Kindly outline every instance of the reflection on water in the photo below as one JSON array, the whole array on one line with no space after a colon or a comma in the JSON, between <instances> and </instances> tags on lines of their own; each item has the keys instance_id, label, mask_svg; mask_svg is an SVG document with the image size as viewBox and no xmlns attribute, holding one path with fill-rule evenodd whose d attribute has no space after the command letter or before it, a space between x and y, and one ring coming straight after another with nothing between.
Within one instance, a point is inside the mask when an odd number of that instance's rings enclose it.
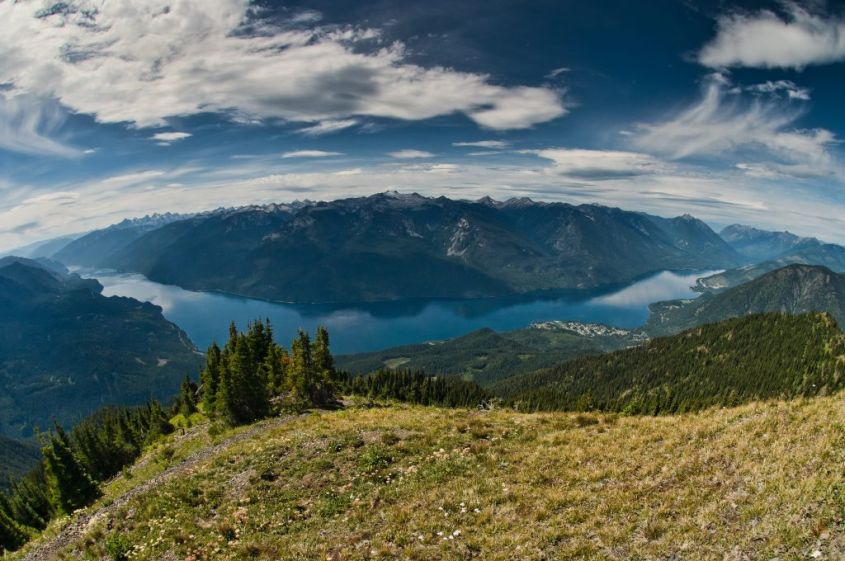
<instances>
[{"instance_id":1,"label":"reflection on water","mask_svg":"<svg viewBox=\"0 0 845 561\"><path fill-rule=\"evenodd\" d=\"M648 304L661 300L696 297L690 287L696 279L712 272L693 273L662 272L624 287L599 293L525 299L445 300L422 300L337 306L278 304L214 293L195 292L153 282L140 275L99 272L86 274L102 282L105 296L127 296L162 306L166 317L183 328L202 350L214 340L225 341L228 324L233 319L240 327L257 318L269 318L281 340L290 339L299 327L313 331L319 325L326 325L332 336L332 346L336 353L358 352L423 341L452 338L483 327L504 331L524 327L533 322L551 320L567 320L602 323L629 328L641 325L648 317Z\"/></svg>"}]
</instances>

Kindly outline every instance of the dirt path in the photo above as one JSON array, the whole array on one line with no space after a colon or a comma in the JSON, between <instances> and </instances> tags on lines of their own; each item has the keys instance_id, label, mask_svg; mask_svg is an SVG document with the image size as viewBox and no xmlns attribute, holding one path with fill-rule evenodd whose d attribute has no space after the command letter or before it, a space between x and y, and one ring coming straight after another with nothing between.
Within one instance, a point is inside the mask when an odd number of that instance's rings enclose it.
<instances>
[{"instance_id":1,"label":"dirt path","mask_svg":"<svg viewBox=\"0 0 845 561\"><path fill-rule=\"evenodd\" d=\"M141 495L182 474L204 461L218 454L234 444L247 440L262 432L273 429L294 419L297 416L284 416L260 424L210 447L197 451L178 464L170 467L160 474L123 494L108 505L100 508L93 512L80 513L62 529L59 534L39 544L22 558L22 561L53 561L64 548L80 539L85 533L91 523L114 514L134 497Z\"/></svg>"}]
</instances>

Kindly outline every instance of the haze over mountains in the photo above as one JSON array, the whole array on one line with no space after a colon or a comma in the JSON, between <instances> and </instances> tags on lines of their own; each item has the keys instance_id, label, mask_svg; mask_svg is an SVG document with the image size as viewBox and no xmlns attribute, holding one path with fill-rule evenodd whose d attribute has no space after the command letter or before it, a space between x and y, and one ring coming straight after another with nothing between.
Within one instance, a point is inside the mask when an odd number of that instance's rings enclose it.
<instances>
[{"instance_id":1,"label":"haze over mountains","mask_svg":"<svg viewBox=\"0 0 845 561\"><path fill-rule=\"evenodd\" d=\"M826 243L814 238L800 237L788 232L772 232L739 225L731 225L720 232L720 236L747 259L748 264L738 268L728 270L699 280L696 287L703 291L720 290L738 285L790 264L820 265L828 268L835 272L845 272L845 247L835 244Z\"/></svg>"},{"instance_id":2,"label":"haze over mountains","mask_svg":"<svg viewBox=\"0 0 845 561\"><path fill-rule=\"evenodd\" d=\"M731 268L742 263L742 257L702 222L688 215L670 219L595 205L573 205L516 199L504 202L483 199L475 202L384 192L374 196L317 203L252 207L207 213L150 228L131 225L93 232L70 243L55 257L68 265L112 268L120 271L141 273L152 280L196 290L213 290L277 301L308 302L344 302L390 300L408 298L472 298L568 289L585 289L628 282L649 273L667 269Z\"/></svg>"}]
</instances>

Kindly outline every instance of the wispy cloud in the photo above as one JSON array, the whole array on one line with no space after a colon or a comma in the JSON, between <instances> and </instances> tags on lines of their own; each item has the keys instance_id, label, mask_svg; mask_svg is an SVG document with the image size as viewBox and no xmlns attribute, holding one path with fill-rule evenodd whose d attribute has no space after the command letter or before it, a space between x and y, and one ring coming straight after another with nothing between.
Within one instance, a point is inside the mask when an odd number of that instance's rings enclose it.
<instances>
[{"instance_id":1,"label":"wispy cloud","mask_svg":"<svg viewBox=\"0 0 845 561\"><path fill-rule=\"evenodd\" d=\"M344 119L342 120L326 120L310 126L299 129L297 132L304 135L315 137L334 133L358 125L359 121L355 119Z\"/></svg>"},{"instance_id":2,"label":"wispy cloud","mask_svg":"<svg viewBox=\"0 0 845 561\"><path fill-rule=\"evenodd\" d=\"M398 159L417 159L428 158L435 157L433 153L426 151L419 150L413 149L405 149L387 153L390 157Z\"/></svg>"},{"instance_id":3,"label":"wispy cloud","mask_svg":"<svg viewBox=\"0 0 845 561\"><path fill-rule=\"evenodd\" d=\"M281 157L286 159L293 158L323 158L344 155L339 152L316 150L299 150L297 151L284 152Z\"/></svg>"},{"instance_id":4,"label":"wispy cloud","mask_svg":"<svg viewBox=\"0 0 845 561\"><path fill-rule=\"evenodd\" d=\"M778 80L774 81L767 81L763 83L752 85L745 88L748 91L774 95L784 94L788 99L806 101L810 101L810 90L799 86L790 80Z\"/></svg>"},{"instance_id":5,"label":"wispy cloud","mask_svg":"<svg viewBox=\"0 0 845 561\"><path fill-rule=\"evenodd\" d=\"M452 146L459 147L470 147L490 149L497 149L499 150L508 148L511 144L509 142L501 140L485 140L481 141L454 142Z\"/></svg>"},{"instance_id":6,"label":"wispy cloud","mask_svg":"<svg viewBox=\"0 0 845 561\"><path fill-rule=\"evenodd\" d=\"M567 67L560 67L552 70L545 75L545 78L552 79L556 78L562 74L567 73L571 71L571 69Z\"/></svg>"},{"instance_id":7,"label":"wispy cloud","mask_svg":"<svg viewBox=\"0 0 845 561\"><path fill-rule=\"evenodd\" d=\"M533 154L553 162L551 171L557 174L578 178L598 180L615 179L650 174L669 172L670 166L651 155L633 152L619 151L553 148L537 150L527 150L522 152Z\"/></svg>"},{"instance_id":8,"label":"wispy cloud","mask_svg":"<svg viewBox=\"0 0 845 561\"><path fill-rule=\"evenodd\" d=\"M68 0L57 10L39 13L30 2L0 2L0 76L10 77L12 90L57 99L71 111L91 115L103 123L130 123L138 127L163 126L169 118L213 111L242 121L273 120L317 124L301 131L306 134L321 134L351 120L371 117L419 120L461 112L483 127L494 129L521 129L565 115L566 109L558 91L545 87L495 85L486 75L439 67L425 67L408 61L403 43L383 43L379 29L318 24L315 12L300 12L287 22L264 20L249 0L149 0L140 5L129 1L97 2L94 10L89 0Z\"/></svg>"},{"instance_id":9,"label":"wispy cloud","mask_svg":"<svg viewBox=\"0 0 845 561\"><path fill-rule=\"evenodd\" d=\"M845 60L845 20L831 16L825 17L812 13L795 2L784 2L785 15L781 16L767 9L753 14L733 13L719 17L717 36L698 52L698 62L712 68L746 67L765 68L791 68L800 69L810 65L831 63Z\"/></svg>"},{"instance_id":10,"label":"wispy cloud","mask_svg":"<svg viewBox=\"0 0 845 561\"><path fill-rule=\"evenodd\" d=\"M157 133L151 136L150 139L156 141L161 145L168 145L174 142L180 141L188 138L192 136L192 133L182 132L160 132L162 133Z\"/></svg>"},{"instance_id":11,"label":"wispy cloud","mask_svg":"<svg viewBox=\"0 0 845 561\"><path fill-rule=\"evenodd\" d=\"M714 75L707 80L701 99L689 107L661 122L641 125L638 135L632 137L632 143L640 149L678 159L694 156L734 153L740 149L755 150L766 156L779 158L789 163L804 163L822 166L830 163L831 157L828 148L837 141L832 133L824 129L807 130L795 128L795 122L803 114L804 108L776 99L755 98L750 100L729 91L736 91L723 75Z\"/></svg>"},{"instance_id":12,"label":"wispy cloud","mask_svg":"<svg viewBox=\"0 0 845 561\"><path fill-rule=\"evenodd\" d=\"M22 95L5 96L0 91L0 148L8 151L39 156L77 157L83 153L79 150L49 137L64 121L64 114L55 103L30 96Z\"/></svg>"}]
</instances>

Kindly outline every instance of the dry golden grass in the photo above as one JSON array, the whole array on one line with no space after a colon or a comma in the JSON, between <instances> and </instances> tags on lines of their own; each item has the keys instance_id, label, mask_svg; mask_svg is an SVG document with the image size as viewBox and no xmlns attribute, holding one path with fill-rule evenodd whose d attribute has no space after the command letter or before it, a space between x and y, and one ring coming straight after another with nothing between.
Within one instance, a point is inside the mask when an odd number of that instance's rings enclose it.
<instances>
[{"instance_id":1,"label":"dry golden grass","mask_svg":"<svg viewBox=\"0 0 845 561\"><path fill-rule=\"evenodd\" d=\"M837 558L845 548L841 520L845 503L845 396L762 404L674 417L624 417L593 415L464 411L402 406L320 413L299 419L235 445L188 475L133 500L116 518L99 521L82 542L67 550L66 559L102 559L121 534L132 559L300 559L304 560L437 559L531 560L554 559L784 559Z\"/></svg>"}]
</instances>

